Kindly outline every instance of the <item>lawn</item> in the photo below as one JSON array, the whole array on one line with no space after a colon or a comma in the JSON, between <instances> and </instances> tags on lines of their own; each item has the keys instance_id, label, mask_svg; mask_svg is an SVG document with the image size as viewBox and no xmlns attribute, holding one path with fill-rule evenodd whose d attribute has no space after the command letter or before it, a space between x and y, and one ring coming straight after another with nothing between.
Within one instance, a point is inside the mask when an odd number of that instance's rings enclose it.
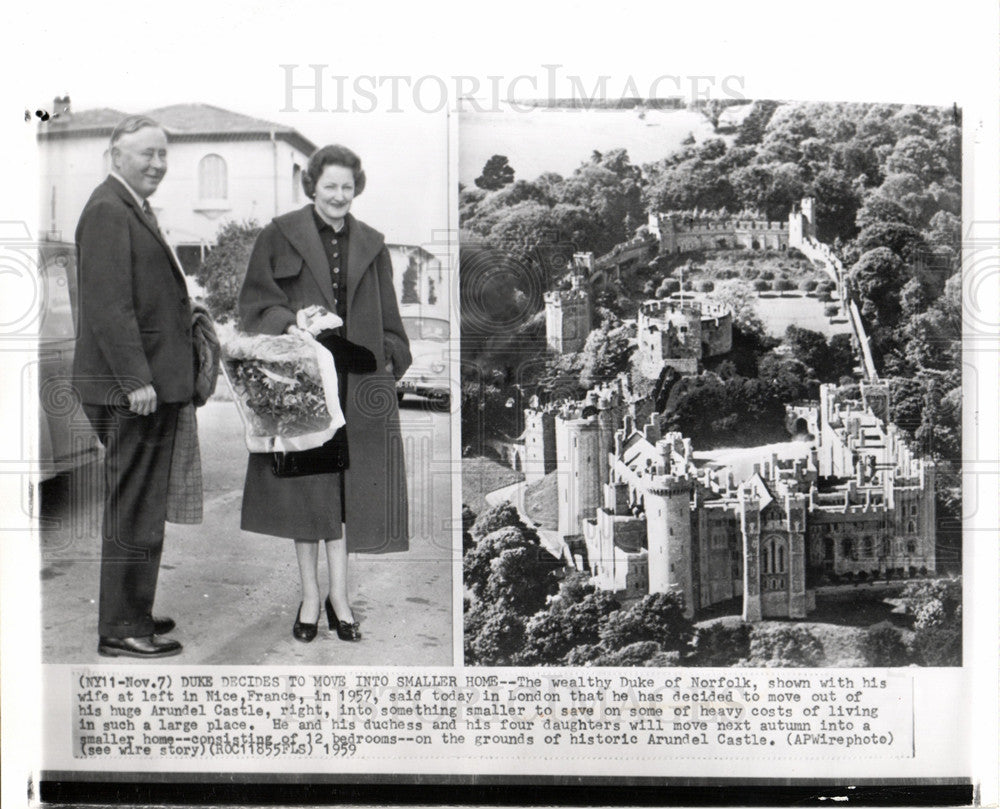
<instances>
[{"instance_id":1,"label":"lawn","mask_svg":"<svg viewBox=\"0 0 1000 809\"><path fill-rule=\"evenodd\" d=\"M549 473L542 479L531 484L526 487L524 504L526 514L544 529L553 530L558 530L558 511L557 470Z\"/></svg>"},{"instance_id":2,"label":"lawn","mask_svg":"<svg viewBox=\"0 0 1000 809\"><path fill-rule=\"evenodd\" d=\"M912 635L912 616L905 614L895 600L905 583L900 582L889 584L832 587L822 588L817 592L816 609L810 613L807 620L764 620L751 625L751 637L758 638L775 634L790 628L799 628L807 631L822 645L822 660L816 664L825 667L862 667L868 665L861 647L868 628L880 625L891 625L900 631L902 640L908 643ZM701 612L696 626L706 626L717 621L731 627L742 623L740 613L742 598L721 603Z\"/></svg>"},{"instance_id":3,"label":"lawn","mask_svg":"<svg viewBox=\"0 0 1000 809\"><path fill-rule=\"evenodd\" d=\"M480 514L489 507L484 496L491 491L519 482L524 479L524 475L495 460L483 457L467 457L462 459L462 500L476 515Z\"/></svg>"}]
</instances>

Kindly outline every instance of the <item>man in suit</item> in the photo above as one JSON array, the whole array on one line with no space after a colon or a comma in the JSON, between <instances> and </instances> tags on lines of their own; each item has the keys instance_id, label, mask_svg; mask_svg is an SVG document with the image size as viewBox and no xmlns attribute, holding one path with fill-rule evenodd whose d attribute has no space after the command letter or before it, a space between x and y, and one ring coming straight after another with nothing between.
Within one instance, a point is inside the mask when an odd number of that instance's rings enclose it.
<instances>
[{"instance_id":1,"label":"man in suit","mask_svg":"<svg viewBox=\"0 0 1000 809\"><path fill-rule=\"evenodd\" d=\"M179 408L192 400L194 379L191 308L182 271L161 232L148 201L166 173L167 136L161 125L143 116L129 116L114 129L110 143L111 173L87 201L76 231L79 275L80 325L74 361L74 380L86 413L106 449L105 468L106 489L102 531L98 651L101 655L158 658L181 652L179 641L160 637L175 628L173 619L152 617L164 532L168 482Z\"/></svg>"}]
</instances>

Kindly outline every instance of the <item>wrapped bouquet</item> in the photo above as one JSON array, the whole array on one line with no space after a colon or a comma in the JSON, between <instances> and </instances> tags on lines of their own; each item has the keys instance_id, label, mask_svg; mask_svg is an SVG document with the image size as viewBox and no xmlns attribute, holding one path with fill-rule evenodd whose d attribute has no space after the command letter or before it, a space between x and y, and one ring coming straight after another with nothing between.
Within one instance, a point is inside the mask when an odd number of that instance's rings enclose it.
<instances>
[{"instance_id":1,"label":"wrapped bouquet","mask_svg":"<svg viewBox=\"0 0 1000 809\"><path fill-rule=\"evenodd\" d=\"M338 396L337 372L331 354L313 339L307 328L293 335L249 335L233 330L223 330L221 334L223 369L244 424L246 444L250 452L291 452L316 448L328 441L345 423Z\"/></svg>"}]
</instances>

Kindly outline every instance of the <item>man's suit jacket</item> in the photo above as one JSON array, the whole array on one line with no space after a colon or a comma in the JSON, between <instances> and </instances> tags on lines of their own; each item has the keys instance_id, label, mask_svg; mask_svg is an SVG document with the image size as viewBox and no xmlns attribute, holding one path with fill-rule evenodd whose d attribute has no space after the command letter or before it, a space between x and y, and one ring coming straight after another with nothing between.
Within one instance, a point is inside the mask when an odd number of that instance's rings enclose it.
<instances>
[{"instance_id":1,"label":"man's suit jacket","mask_svg":"<svg viewBox=\"0 0 1000 809\"><path fill-rule=\"evenodd\" d=\"M74 360L74 380L83 403L115 405L125 394L151 383L160 402L186 403L192 399L194 379L191 306L182 272L155 224L144 214L127 188L110 176L93 193L83 211L76 232L80 310L79 333Z\"/></svg>"}]
</instances>

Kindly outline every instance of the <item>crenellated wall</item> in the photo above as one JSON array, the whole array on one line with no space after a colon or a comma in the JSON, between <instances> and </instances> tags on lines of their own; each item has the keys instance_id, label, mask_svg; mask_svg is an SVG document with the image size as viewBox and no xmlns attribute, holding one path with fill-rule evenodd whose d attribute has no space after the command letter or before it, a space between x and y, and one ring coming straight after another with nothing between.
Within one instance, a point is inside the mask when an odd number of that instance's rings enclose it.
<instances>
[{"instance_id":1,"label":"crenellated wall","mask_svg":"<svg viewBox=\"0 0 1000 809\"><path fill-rule=\"evenodd\" d=\"M789 222L769 221L765 217L749 214L730 216L704 216L681 212L650 213L647 228L657 238L659 254L674 254L694 251L728 249L762 249L785 250L789 245Z\"/></svg>"}]
</instances>

